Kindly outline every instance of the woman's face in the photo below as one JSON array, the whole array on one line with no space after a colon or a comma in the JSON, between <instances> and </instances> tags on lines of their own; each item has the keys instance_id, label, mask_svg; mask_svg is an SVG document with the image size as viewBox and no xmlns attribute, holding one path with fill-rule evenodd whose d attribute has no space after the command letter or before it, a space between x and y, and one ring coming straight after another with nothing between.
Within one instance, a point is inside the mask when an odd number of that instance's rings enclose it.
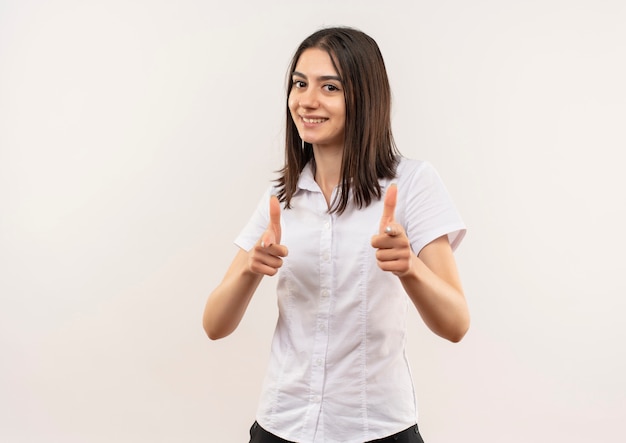
<instances>
[{"instance_id":1,"label":"woman's face","mask_svg":"<svg viewBox=\"0 0 626 443\"><path fill-rule=\"evenodd\" d=\"M292 118L298 130L301 139L318 147L329 147L343 150L345 123L345 104L343 84L331 61L329 54L323 50L316 48L310 48L303 52L297 62L292 78L292 87L289 95L288 104Z\"/></svg>"}]
</instances>

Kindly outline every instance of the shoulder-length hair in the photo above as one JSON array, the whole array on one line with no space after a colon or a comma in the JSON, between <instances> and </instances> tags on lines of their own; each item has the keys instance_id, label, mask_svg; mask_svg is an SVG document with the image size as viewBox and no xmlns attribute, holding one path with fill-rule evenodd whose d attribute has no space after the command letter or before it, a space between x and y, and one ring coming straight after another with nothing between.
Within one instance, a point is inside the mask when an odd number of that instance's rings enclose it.
<instances>
[{"instance_id":1,"label":"shoulder-length hair","mask_svg":"<svg viewBox=\"0 0 626 443\"><path fill-rule=\"evenodd\" d=\"M371 37L356 29L345 27L334 27L319 30L304 40L299 46L292 59L287 79L287 102L292 88L292 75L303 52L310 48L318 48L327 52L342 81L346 109L343 153L341 169L340 190L331 204L330 212L343 213L348 205L351 194L356 206L360 208L368 206L374 199L380 199L382 194L379 178L395 178L398 153L391 130L391 91L383 57L377 44ZM285 165L277 172L281 175L276 179L279 199L289 209L301 172L307 163L311 161L314 172L315 166L312 145L301 140L287 103L286 110L286 128Z\"/></svg>"}]
</instances>

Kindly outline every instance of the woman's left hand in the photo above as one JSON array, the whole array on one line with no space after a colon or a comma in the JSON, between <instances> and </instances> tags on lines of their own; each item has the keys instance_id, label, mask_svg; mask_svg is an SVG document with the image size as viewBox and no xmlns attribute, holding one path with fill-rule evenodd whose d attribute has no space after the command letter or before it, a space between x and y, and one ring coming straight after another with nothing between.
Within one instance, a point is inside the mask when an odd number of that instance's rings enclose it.
<instances>
[{"instance_id":1,"label":"woman's left hand","mask_svg":"<svg viewBox=\"0 0 626 443\"><path fill-rule=\"evenodd\" d=\"M395 221L395 211L397 199L397 186L393 183L388 189L385 195L383 213L380 221L379 234L372 237L371 244L376 250L376 257L378 265L383 271L391 272L400 277L407 275L412 269L412 263L415 256L411 248L409 240L402 226Z\"/></svg>"},{"instance_id":2,"label":"woman's left hand","mask_svg":"<svg viewBox=\"0 0 626 443\"><path fill-rule=\"evenodd\" d=\"M447 236L443 235L422 248L419 257L414 254L404 228L394 220L397 197L397 187L393 185L388 188L385 196L383 213L380 221L379 234L372 237L371 244L376 250L377 265L384 271L391 272L400 278L404 288L418 310L423 320L434 333L453 342L458 342L463 338L469 326L469 312L463 293L451 248Z\"/></svg>"}]
</instances>

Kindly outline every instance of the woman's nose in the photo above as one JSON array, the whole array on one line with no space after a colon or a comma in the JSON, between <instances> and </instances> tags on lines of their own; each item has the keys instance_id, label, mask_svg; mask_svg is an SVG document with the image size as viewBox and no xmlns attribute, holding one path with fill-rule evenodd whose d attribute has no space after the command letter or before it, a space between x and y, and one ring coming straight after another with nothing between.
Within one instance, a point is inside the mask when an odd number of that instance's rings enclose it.
<instances>
[{"instance_id":1,"label":"woman's nose","mask_svg":"<svg viewBox=\"0 0 626 443\"><path fill-rule=\"evenodd\" d=\"M302 92L300 98L299 103L301 107L308 108L315 108L319 106L319 101L317 92L312 88L308 88L307 90Z\"/></svg>"}]
</instances>

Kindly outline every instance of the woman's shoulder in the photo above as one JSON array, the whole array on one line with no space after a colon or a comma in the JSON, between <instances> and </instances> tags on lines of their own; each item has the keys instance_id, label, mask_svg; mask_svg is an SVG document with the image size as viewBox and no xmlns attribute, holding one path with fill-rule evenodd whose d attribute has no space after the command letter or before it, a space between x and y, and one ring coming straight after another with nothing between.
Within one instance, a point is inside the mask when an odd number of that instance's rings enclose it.
<instances>
[{"instance_id":1,"label":"woman's shoulder","mask_svg":"<svg viewBox=\"0 0 626 443\"><path fill-rule=\"evenodd\" d=\"M413 180L421 176L425 176L427 177L437 173L434 167L429 161L404 157L399 157L396 172L396 180L399 181Z\"/></svg>"}]
</instances>

